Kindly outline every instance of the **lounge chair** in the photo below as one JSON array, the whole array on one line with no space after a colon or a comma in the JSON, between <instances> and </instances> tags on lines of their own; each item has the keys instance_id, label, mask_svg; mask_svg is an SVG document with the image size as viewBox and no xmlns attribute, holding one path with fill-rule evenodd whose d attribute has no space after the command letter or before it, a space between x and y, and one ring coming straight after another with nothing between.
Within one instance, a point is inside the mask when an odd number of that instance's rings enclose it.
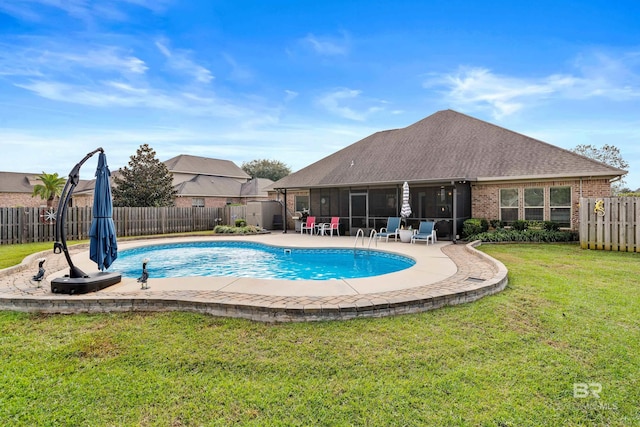
<instances>
[{"instance_id":1,"label":"lounge chair","mask_svg":"<svg viewBox=\"0 0 640 427\"><path fill-rule=\"evenodd\" d=\"M390 236L394 236L394 239L396 242L399 234L401 219L400 217L389 217L387 221L387 226L381 228L377 235L379 239L385 238L387 242Z\"/></svg>"},{"instance_id":2,"label":"lounge chair","mask_svg":"<svg viewBox=\"0 0 640 427\"><path fill-rule=\"evenodd\" d=\"M320 230L320 234L325 235L329 233L332 237L335 229L337 235L339 236L339 223L340 217L332 217L330 223L323 223Z\"/></svg>"},{"instance_id":3,"label":"lounge chair","mask_svg":"<svg viewBox=\"0 0 640 427\"><path fill-rule=\"evenodd\" d=\"M417 241L425 241L428 246L428 244L430 239L432 244L435 243L435 236L434 221L421 221L419 227L417 231L411 238L411 243L415 243Z\"/></svg>"},{"instance_id":4,"label":"lounge chair","mask_svg":"<svg viewBox=\"0 0 640 427\"><path fill-rule=\"evenodd\" d=\"M306 223L301 224L301 229L300 227L301 234L304 234L305 230L308 230L309 234L312 235L316 232L315 231L316 220L314 216L308 216L306 220Z\"/></svg>"}]
</instances>

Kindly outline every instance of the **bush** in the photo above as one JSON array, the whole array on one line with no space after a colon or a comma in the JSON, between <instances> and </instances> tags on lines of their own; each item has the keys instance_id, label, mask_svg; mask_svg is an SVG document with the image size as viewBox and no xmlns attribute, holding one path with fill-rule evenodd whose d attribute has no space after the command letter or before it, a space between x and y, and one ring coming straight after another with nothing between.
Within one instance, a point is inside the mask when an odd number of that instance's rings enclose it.
<instances>
[{"instance_id":1,"label":"bush","mask_svg":"<svg viewBox=\"0 0 640 427\"><path fill-rule=\"evenodd\" d=\"M511 224L511 228L514 230L521 231L528 229L529 225L529 221L523 220L516 220Z\"/></svg>"},{"instance_id":2,"label":"bush","mask_svg":"<svg viewBox=\"0 0 640 427\"><path fill-rule=\"evenodd\" d=\"M578 241L578 233L573 231L562 231L538 230L513 230L500 229L492 232L484 232L470 237L468 240L480 240L484 242L540 242L544 243L559 242L573 242Z\"/></svg>"},{"instance_id":3,"label":"bush","mask_svg":"<svg viewBox=\"0 0 640 427\"><path fill-rule=\"evenodd\" d=\"M256 234L262 232L262 229L258 227L250 225L246 226L239 227L235 227L224 225L219 225L214 228L214 233L219 234Z\"/></svg>"},{"instance_id":4,"label":"bush","mask_svg":"<svg viewBox=\"0 0 640 427\"><path fill-rule=\"evenodd\" d=\"M559 224L553 221L544 221L543 224L543 229L549 231L558 231L560 227Z\"/></svg>"},{"instance_id":5,"label":"bush","mask_svg":"<svg viewBox=\"0 0 640 427\"><path fill-rule=\"evenodd\" d=\"M495 229L501 228L501 220L497 219L494 219L489 221L491 227Z\"/></svg>"},{"instance_id":6,"label":"bush","mask_svg":"<svg viewBox=\"0 0 640 427\"><path fill-rule=\"evenodd\" d=\"M489 222L485 219L472 218L464 221L463 226L463 236L470 236L485 232L488 230Z\"/></svg>"},{"instance_id":7,"label":"bush","mask_svg":"<svg viewBox=\"0 0 640 427\"><path fill-rule=\"evenodd\" d=\"M239 218L235 220L235 226L238 227L243 227L247 225L245 219L244 219Z\"/></svg>"}]
</instances>

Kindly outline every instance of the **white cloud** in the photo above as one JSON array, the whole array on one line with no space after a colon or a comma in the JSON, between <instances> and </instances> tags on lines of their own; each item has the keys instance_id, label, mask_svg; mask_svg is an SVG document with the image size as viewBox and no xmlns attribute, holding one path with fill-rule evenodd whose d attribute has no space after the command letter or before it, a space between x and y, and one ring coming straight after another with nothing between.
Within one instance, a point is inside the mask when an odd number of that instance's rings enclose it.
<instances>
[{"instance_id":1,"label":"white cloud","mask_svg":"<svg viewBox=\"0 0 640 427\"><path fill-rule=\"evenodd\" d=\"M46 99L63 102L98 107L126 107L130 108L139 107L150 109L175 111L185 115L236 118L252 118L260 114L260 108L253 104L251 108L230 102L216 97L211 94L196 94L189 92L171 92L145 87L136 87L128 83L117 81L102 81L95 85L85 86L54 81L32 80L30 82L16 85Z\"/></svg>"},{"instance_id":2,"label":"white cloud","mask_svg":"<svg viewBox=\"0 0 640 427\"><path fill-rule=\"evenodd\" d=\"M143 74L149 69L144 61L134 56L128 55L121 51L121 49L114 47L104 47L97 49L92 49L85 52L78 53L46 52L42 58L52 62L62 63L65 62L71 62L85 68L95 68L103 70L110 70L120 72L138 74Z\"/></svg>"},{"instance_id":3,"label":"white cloud","mask_svg":"<svg viewBox=\"0 0 640 427\"><path fill-rule=\"evenodd\" d=\"M422 84L426 88L438 88L443 89L447 100L458 108L476 110L488 109L496 120L511 115L527 107L548 99L568 99L577 100L598 97L621 101L640 98L640 73L637 66L639 62L637 55L627 55L621 58L615 58L601 54L592 54L579 58L576 62L577 71L576 75L559 73L541 77L519 77L495 74L491 70L480 67L460 67L456 72L432 75Z\"/></svg>"},{"instance_id":4,"label":"white cloud","mask_svg":"<svg viewBox=\"0 0 640 427\"><path fill-rule=\"evenodd\" d=\"M201 83L209 83L214 77L210 71L204 67L196 63L189 58L189 52L184 50L170 50L166 41L157 40L155 44L159 51L166 57L169 67L173 69L184 73L191 76Z\"/></svg>"},{"instance_id":5,"label":"white cloud","mask_svg":"<svg viewBox=\"0 0 640 427\"><path fill-rule=\"evenodd\" d=\"M480 108L487 107L491 109L494 117L499 118L512 114L523 108L525 100L531 98L543 98L548 96L558 89L559 85L566 84L566 79L553 78L558 84L548 81L538 81L519 78L495 75L490 70L482 68L462 68L455 73L437 76L425 82L424 86L428 88L436 86L445 87L448 91L446 95L448 100L459 106Z\"/></svg>"},{"instance_id":6,"label":"white cloud","mask_svg":"<svg viewBox=\"0 0 640 427\"><path fill-rule=\"evenodd\" d=\"M0 140L7 141L6 145L13 157L0 157L0 170L8 171L60 173L64 177L87 152L103 146L112 172L125 165L141 143L147 143L153 147L162 162L178 154L188 154L232 160L237 164L259 158L276 158L288 165L295 171L352 143L374 132L378 129L357 124L347 126L330 123L281 123L259 128L250 128L238 126L236 121L213 125L207 121L194 126L182 127L151 127L144 125L139 128L110 127L101 129L96 127L88 129L64 127L54 130L39 130L0 129ZM96 165L90 161L81 170L81 179L91 179ZM30 159L28 163L16 167L15 158ZM251 150L239 150L238 146L250 146ZM34 151L42 154L34 157Z\"/></svg>"},{"instance_id":7,"label":"white cloud","mask_svg":"<svg viewBox=\"0 0 640 427\"><path fill-rule=\"evenodd\" d=\"M285 90L285 102L288 102L298 97L299 93L295 91L289 90Z\"/></svg>"},{"instance_id":8,"label":"white cloud","mask_svg":"<svg viewBox=\"0 0 640 427\"><path fill-rule=\"evenodd\" d=\"M268 109L264 100L249 99L245 96L228 100L218 96L209 88L200 84L194 87L193 82L208 83L214 78L208 70L189 59L189 51L171 51L166 42L159 41L155 44L171 70L179 70L178 79L163 72L162 67L148 65L144 60L125 49L115 46L87 44L76 47L59 40L55 41L43 40L38 37L31 37L21 47L13 48L7 43L0 43L0 76L15 87L26 90L40 97L60 102L107 108L113 107L142 108L173 111L193 116L254 118Z\"/></svg>"},{"instance_id":9,"label":"white cloud","mask_svg":"<svg viewBox=\"0 0 640 427\"><path fill-rule=\"evenodd\" d=\"M253 73L246 67L239 64L235 58L225 52L222 56L232 69L229 74L229 78L234 81L244 83L253 81Z\"/></svg>"},{"instance_id":10,"label":"white cloud","mask_svg":"<svg viewBox=\"0 0 640 427\"><path fill-rule=\"evenodd\" d=\"M0 0L0 11L20 19L35 22L46 22L50 17L50 13L52 9L58 10L66 14L70 17L89 24L100 20L127 21L129 17L125 11L127 5L134 5L157 13L165 10L170 0L96 0L89 1L83 0Z\"/></svg>"},{"instance_id":11,"label":"white cloud","mask_svg":"<svg viewBox=\"0 0 640 427\"><path fill-rule=\"evenodd\" d=\"M346 88L342 88L326 94L317 99L317 103L331 113L350 120L359 121L364 121L372 114L384 109L378 106L366 106L369 102L384 103L384 101L373 101L360 99L361 91Z\"/></svg>"},{"instance_id":12,"label":"white cloud","mask_svg":"<svg viewBox=\"0 0 640 427\"><path fill-rule=\"evenodd\" d=\"M76 48L54 44L46 44L40 45L41 40L35 38L32 42L33 47L28 46L21 48L6 43L0 44L0 75L25 77L34 76L41 76L64 75L66 79L72 79L79 69L88 69L105 73L128 74L144 74L148 69L146 63L139 58L128 53L120 48L112 46L89 46Z\"/></svg>"},{"instance_id":13,"label":"white cloud","mask_svg":"<svg viewBox=\"0 0 640 427\"><path fill-rule=\"evenodd\" d=\"M301 43L306 46L311 48L314 52L320 55L330 56L345 55L349 52L349 41L346 33L343 33L341 38L331 37L327 36L321 37L309 34L301 40Z\"/></svg>"}]
</instances>

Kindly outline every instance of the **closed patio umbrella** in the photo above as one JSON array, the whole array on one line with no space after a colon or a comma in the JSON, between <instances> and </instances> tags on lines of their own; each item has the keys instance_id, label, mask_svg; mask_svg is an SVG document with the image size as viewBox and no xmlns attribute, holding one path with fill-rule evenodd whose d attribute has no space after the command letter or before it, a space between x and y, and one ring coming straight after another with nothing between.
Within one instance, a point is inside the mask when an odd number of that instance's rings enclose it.
<instances>
[{"instance_id":1,"label":"closed patio umbrella","mask_svg":"<svg viewBox=\"0 0 640 427\"><path fill-rule=\"evenodd\" d=\"M115 226L112 218L113 210L110 182L110 173L104 152L101 152L99 156L94 193L93 216L90 232L90 259L97 263L99 270L107 269L117 257L117 244Z\"/></svg>"},{"instance_id":2,"label":"closed patio umbrella","mask_svg":"<svg viewBox=\"0 0 640 427\"><path fill-rule=\"evenodd\" d=\"M405 181L403 185L403 191L402 204L401 211L400 213L402 218L408 218L411 214L412 213L410 204L409 203L409 186L407 182Z\"/></svg>"}]
</instances>

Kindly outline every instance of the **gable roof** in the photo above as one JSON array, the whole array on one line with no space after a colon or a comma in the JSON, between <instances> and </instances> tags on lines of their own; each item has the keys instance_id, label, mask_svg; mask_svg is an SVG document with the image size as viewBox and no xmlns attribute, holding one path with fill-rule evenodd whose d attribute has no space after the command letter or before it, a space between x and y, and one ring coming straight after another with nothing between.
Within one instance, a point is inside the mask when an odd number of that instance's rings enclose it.
<instances>
[{"instance_id":1,"label":"gable roof","mask_svg":"<svg viewBox=\"0 0 640 427\"><path fill-rule=\"evenodd\" d=\"M33 182L38 183L36 179L40 174L31 173L9 172L0 172L0 192L7 193L32 193L33 189Z\"/></svg>"},{"instance_id":2,"label":"gable roof","mask_svg":"<svg viewBox=\"0 0 640 427\"><path fill-rule=\"evenodd\" d=\"M174 187L177 190L178 196L205 197L267 197L268 193L263 189L274 182L270 180L261 178L254 179L247 182L239 182L237 179L225 177L215 177L203 175L196 175L189 180L182 182Z\"/></svg>"},{"instance_id":3,"label":"gable roof","mask_svg":"<svg viewBox=\"0 0 640 427\"><path fill-rule=\"evenodd\" d=\"M267 197L268 193L266 190L274 181L264 178L254 178L247 182L242 184L240 196L243 197L250 197L254 196Z\"/></svg>"},{"instance_id":4,"label":"gable roof","mask_svg":"<svg viewBox=\"0 0 640 427\"><path fill-rule=\"evenodd\" d=\"M170 172L176 173L195 174L214 176L247 179L252 178L235 164L231 161L182 154L172 158L164 162Z\"/></svg>"},{"instance_id":5,"label":"gable roof","mask_svg":"<svg viewBox=\"0 0 640 427\"><path fill-rule=\"evenodd\" d=\"M404 182L431 182L456 180L479 181L580 177L616 177L626 172L555 146L449 109L438 112L405 128L377 132L276 182L272 188L305 188L314 187L382 184Z\"/></svg>"},{"instance_id":6,"label":"gable roof","mask_svg":"<svg viewBox=\"0 0 640 427\"><path fill-rule=\"evenodd\" d=\"M43 183L38 178L42 173L3 172L0 172L0 193L32 193L34 185ZM95 184L95 179L91 180L84 180L80 179L74 191L74 195L80 192L93 191ZM66 179L69 177L62 177Z\"/></svg>"},{"instance_id":7,"label":"gable roof","mask_svg":"<svg viewBox=\"0 0 640 427\"><path fill-rule=\"evenodd\" d=\"M235 178L223 177L215 177L204 175L197 175L189 180L182 182L174 187L178 196L197 196L201 197L205 196L226 197L238 197L241 191L242 183Z\"/></svg>"}]
</instances>

